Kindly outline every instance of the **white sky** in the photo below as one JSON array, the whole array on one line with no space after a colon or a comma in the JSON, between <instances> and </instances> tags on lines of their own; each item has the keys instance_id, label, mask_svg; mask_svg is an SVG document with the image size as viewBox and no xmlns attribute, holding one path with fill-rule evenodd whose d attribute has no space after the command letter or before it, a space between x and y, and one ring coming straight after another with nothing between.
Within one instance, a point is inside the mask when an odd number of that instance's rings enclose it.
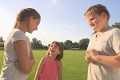
<instances>
[{"instance_id":1,"label":"white sky","mask_svg":"<svg viewBox=\"0 0 120 80\"><path fill-rule=\"evenodd\" d=\"M42 19L40 24L38 30L33 32L33 34L26 34L30 39L30 40L35 37L37 39L42 41L44 45L47 45L53 41L59 41L64 42L67 40L71 40L74 42L79 42L80 39L85 38L89 38L90 36L93 32L91 28L89 26L87 22L83 17L83 15L88 8L92 5L99 3L101 3L106 6L109 11L111 15L110 21L110 25L114 24L116 22L120 22L120 9L119 11L120 5L119 6L120 1L118 0L110 0L108 5L108 1L102 0L64 0L30 0L1 0L0 5L0 36L2 36L4 40L5 40L10 31L11 31L14 24L15 17L17 13L21 8L32 7L36 9L41 15Z\"/></svg>"}]
</instances>

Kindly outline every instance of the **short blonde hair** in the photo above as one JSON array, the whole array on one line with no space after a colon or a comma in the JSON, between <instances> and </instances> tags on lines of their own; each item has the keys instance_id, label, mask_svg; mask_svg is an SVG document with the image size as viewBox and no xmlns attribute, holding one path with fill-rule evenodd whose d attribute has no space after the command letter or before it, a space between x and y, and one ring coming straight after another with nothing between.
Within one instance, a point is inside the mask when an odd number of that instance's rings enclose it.
<instances>
[{"instance_id":1,"label":"short blonde hair","mask_svg":"<svg viewBox=\"0 0 120 80\"><path fill-rule=\"evenodd\" d=\"M84 16L86 19L89 15L90 16L95 14L100 15L104 12L107 16L108 21L109 20L110 16L109 12L105 6L101 4L97 4L95 5L94 5L89 8L88 9L85 13Z\"/></svg>"}]
</instances>

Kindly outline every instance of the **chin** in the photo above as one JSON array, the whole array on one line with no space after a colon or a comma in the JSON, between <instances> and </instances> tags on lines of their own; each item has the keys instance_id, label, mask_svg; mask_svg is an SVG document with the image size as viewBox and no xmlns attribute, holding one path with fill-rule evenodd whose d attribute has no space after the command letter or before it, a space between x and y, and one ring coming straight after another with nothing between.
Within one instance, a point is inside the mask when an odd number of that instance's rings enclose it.
<instances>
[{"instance_id":1,"label":"chin","mask_svg":"<svg viewBox=\"0 0 120 80\"><path fill-rule=\"evenodd\" d=\"M32 34L33 33L29 31L28 33Z\"/></svg>"},{"instance_id":2,"label":"chin","mask_svg":"<svg viewBox=\"0 0 120 80\"><path fill-rule=\"evenodd\" d=\"M95 31L97 31L97 29L95 28L91 28Z\"/></svg>"},{"instance_id":3,"label":"chin","mask_svg":"<svg viewBox=\"0 0 120 80\"><path fill-rule=\"evenodd\" d=\"M92 29L95 31L96 31L94 28Z\"/></svg>"}]
</instances>

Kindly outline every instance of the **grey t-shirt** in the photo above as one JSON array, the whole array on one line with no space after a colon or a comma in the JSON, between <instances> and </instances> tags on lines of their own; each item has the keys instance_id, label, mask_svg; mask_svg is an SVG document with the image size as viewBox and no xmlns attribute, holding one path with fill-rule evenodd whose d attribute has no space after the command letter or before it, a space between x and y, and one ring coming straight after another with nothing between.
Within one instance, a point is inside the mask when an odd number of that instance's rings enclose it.
<instances>
[{"instance_id":1,"label":"grey t-shirt","mask_svg":"<svg viewBox=\"0 0 120 80\"><path fill-rule=\"evenodd\" d=\"M96 39L96 34L92 35L90 39L89 46L88 44L88 49L94 49L98 50L99 54L102 55L109 56L113 56L117 55L120 51L120 29L116 28L113 28L111 27L109 28L103 32L103 34L97 38ZM86 80L120 80L120 68L114 68L97 62L93 63L89 63L88 72L88 79Z\"/></svg>"},{"instance_id":2,"label":"grey t-shirt","mask_svg":"<svg viewBox=\"0 0 120 80\"><path fill-rule=\"evenodd\" d=\"M30 52L30 43L29 39L21 30L17 29L13 29L10 33L6 40L5 39L4 48L4 64L1 71L0 80L27 80L28 79L28 75L24 73L24 72L17 69L14 65L14 61L19 60L15 47L13 43L15 41L21 40L25 40L27 42L28 56Z\"/></svg>"}]
</instances>

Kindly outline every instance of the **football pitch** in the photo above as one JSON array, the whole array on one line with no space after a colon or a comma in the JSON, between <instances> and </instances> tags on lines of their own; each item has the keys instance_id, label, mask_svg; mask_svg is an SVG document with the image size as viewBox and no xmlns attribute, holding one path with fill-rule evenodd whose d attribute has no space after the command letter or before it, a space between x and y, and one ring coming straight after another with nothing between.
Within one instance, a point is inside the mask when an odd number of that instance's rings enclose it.
<instances>
[{"instance_id":1,"label":"football pitch","mask_svg":"<svg viewBox=\"0 0 120 80\"><path fill-rule=\"evenodd\" d=\"M63 72L62 70L63 74L62 72L63 76L63 80L87 80L87 72L88 62L87 64L84 58L85 56L85 51L75 50L64 50L64 55L62 60L61 60L63 64ZM34 55L36 63L35 64L35 65L32 70L30 74L29 75L29 79L27 80L33 80L34 78L35 73L39 62L41 58L45 56L47 51L48 50L33 50ZM4 51L0 51L0 72L3 64L3 55Z\"/></svg>"}]
</instances>

